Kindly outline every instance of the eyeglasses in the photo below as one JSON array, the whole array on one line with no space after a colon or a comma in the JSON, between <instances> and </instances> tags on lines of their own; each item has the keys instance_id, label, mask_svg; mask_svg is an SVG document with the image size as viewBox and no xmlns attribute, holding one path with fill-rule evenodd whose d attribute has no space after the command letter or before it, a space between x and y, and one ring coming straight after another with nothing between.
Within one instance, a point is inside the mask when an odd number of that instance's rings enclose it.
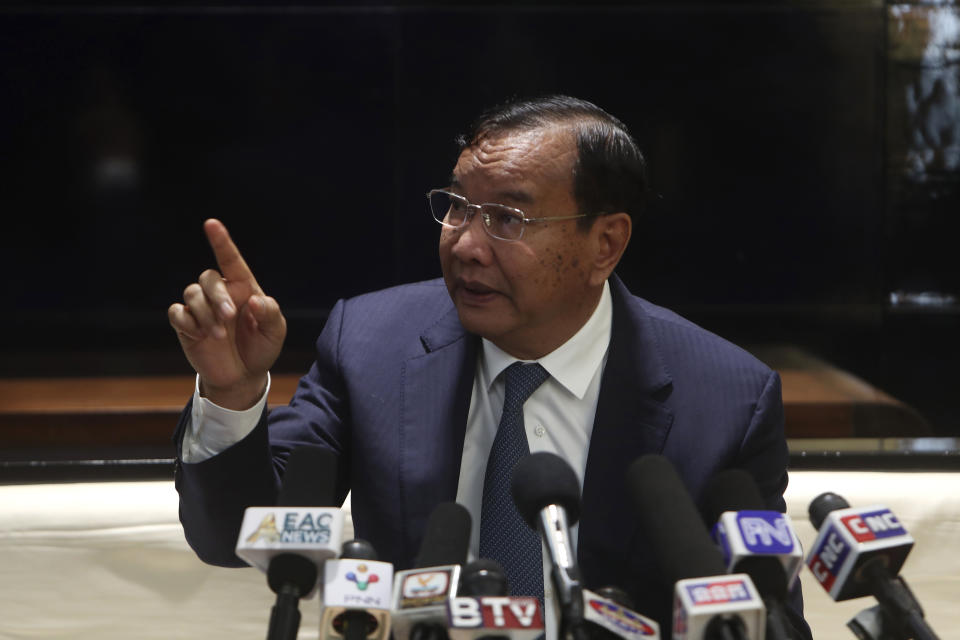
<instances>
[{"instance_id":1,"label":"eyeglasses","mask_svg":"<svg viewBox=\"0 0 960 640\"><path fill-rule=\"evenodd\" d=\"M507 241L517 241L522 237L526 224L549 220L565 220L604 215L599 213L533 218L527 218L522 210L494 203L472 204L465 197L439 189L433 189L426 194L432 214L435 220L446 228L459 229L468 224L474 213L480 212L484 230L492 237Z\"/></svg>"}]
</instances>

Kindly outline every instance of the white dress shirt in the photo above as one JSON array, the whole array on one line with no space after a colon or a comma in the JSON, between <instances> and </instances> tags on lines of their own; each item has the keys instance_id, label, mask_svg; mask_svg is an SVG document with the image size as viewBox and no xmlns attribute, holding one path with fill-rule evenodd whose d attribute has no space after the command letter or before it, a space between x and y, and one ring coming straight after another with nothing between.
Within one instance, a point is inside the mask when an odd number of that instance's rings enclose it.
<instances>
[{"instance_id":1,"label":"white dress shirt","mask_svg":"<svg viewBox=\"0 0 960 640\"><path fill-rule=\"evenodd\" d=\"M196 463L204 461L225 450L245 437L256 427L267 401L271 380L268 372L267 385L261 398L254 406L246 410L238 411L221 407L201 396L199 388L199 373L196 378L190 422L186 426L182 442L181 459L183 463Z\"/></svg>"},{"instance_id":2,"label":"white dress shirt","mask_svg":"<svg viewBox=\"0 0 960 640\"><path fill-rule=\"evenodd\" d=\"M536 361L551 375L528 399L523 406L524 426L531 453L547 451L558 455L567 461L575 472L582 489L590 439L599 396L600 383L609 345L612 325L612 304L609 285L605 283L600 301L593 314L575 335L554 351ZM472 518L470 557L475 559L479 552L480 521L483 485L487 460L496 434L503 408L505 383L501 373L517 360L484 338L478 359L466 429L456 502L467 508ZM550 564L544 547L544 568L545 620L547 624L547 638L557 638L556 618L557 610L550 575ZM576 548L578 525L573 525L570 538Z\"/></svg>"}]
</instances>

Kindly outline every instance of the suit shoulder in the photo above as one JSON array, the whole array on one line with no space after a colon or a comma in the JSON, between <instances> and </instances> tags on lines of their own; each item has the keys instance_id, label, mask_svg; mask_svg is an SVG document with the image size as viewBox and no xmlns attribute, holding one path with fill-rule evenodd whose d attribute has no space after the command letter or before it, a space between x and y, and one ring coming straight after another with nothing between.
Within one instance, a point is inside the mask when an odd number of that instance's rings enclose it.
<instances>
[{"instance_id":1,"label":"suit shoulder","mask_svg":"<svg viewBox=\"0 0 960 640\"><path fill-rule=\"evenodd\" d=\"M438 279L401 285L340 300L332 311L324 331L334 330L338 333L337 340L342 344L365 344L420 345L420 335L435 323L454 318L448 322L454 323L456 312L443 281ZM415 351L423 347L415 346Z\"/></svg>"},{"instance_id":2,"label":"suit shoulder","mask_svg":"<svg viewBox=\"0 0 960 640\"><path fill-rule=\"evenodd\" d=\"M729 370L735 369L742 374L750 371L765 378L772 372L770 368L745 349L681 316L675 312L638 297L633 297L635 304L639 305L646 317L660 345L673 355L680 354L695 359L699 367ZM671 356L668 360L676 360Z\"/></svg>"},{"instance_id":3,"label":"suit shoulder","mask_svg":"<svg viewBox=\"0 0 960 640\"><path fill-rule=\"evenodd\" d=\"M419 317L442 313L452 308L452 303L442 278L399 285L345 299L343 303L346 309L351 315L362 314L375 314L396 319L398 314L412 314Z\"/></svg>"}]
</instances>

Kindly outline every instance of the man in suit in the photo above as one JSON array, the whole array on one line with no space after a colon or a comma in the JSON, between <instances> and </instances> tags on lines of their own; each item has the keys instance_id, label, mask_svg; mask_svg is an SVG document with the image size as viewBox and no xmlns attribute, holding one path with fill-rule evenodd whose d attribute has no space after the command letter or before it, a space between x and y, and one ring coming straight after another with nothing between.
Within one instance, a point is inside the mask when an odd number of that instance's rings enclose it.
<instances>
[{"instance_id":1,"label":"man in suit","mask_svg":"<svg viewBox=\"0 0 960 640\"><path fill-rule=\"evenodd\" d=\"M417 552L428 515L439 502L457 499L474 515L472 553L485 555L487 510L488 456L492 464L513 363L536 363L544 378L522 405L520 449L558 453L570 463L582 485L583 513L575 538L586 587L621 586L635 597L638 609L668 626L671 591L656 579L656 563L640 532L624 486L624 471L640 454L661 453L673 461L694 497L716 471L735 466L752 472L771 508L783 509L787 459L778 376L745 352L670 312L631 295L613 271L626 248L646 189L643 157L622 123L589 102L557 96L507 105L482 116L465 137L449 186L428 193L432 213L441 226L439 252L444 279L408 285L337 302L317 343L317 359L289 406L265 412L268 371L280 352L286 325L277 303L263 293L221 223L207 220L205 228L221 269L205 271L168 313L187 357L198 373L197 391L179 423L177 482L186 537L202 559L216 564L239 565L233 549L244 506L273 503L286 456L294 446L317 445L338 453L338 497L351 490L356 534L370 540L382 558L408 568ZM797 626L809 634L798 615Z\"/></svg>"}]
</instances>

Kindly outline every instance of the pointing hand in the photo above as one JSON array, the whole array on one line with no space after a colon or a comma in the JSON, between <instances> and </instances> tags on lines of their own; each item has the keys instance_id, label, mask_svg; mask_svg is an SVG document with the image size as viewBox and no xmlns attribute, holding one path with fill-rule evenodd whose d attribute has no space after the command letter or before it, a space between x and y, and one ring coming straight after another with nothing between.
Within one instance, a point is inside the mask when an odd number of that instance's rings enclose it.
<instances>
[{"instance_id":1,"label":"pointing hand","mask_svg":"<svg viewBox=\"0 0 960 640\"><path fill-rule=\"evenodd\" d=\"M276 301L263 292L223 224L214 218L204 222L204 229L220 270L208 269L201 274L197 282L185 287L182 303L173 303L168 310L169 322L176 332L187 359L200 376L202 394L214 403L229 409L242 410L254 405L265 389L267 373L280 353L286 333L286 322Z\"/></svg>"}]
</instances>

